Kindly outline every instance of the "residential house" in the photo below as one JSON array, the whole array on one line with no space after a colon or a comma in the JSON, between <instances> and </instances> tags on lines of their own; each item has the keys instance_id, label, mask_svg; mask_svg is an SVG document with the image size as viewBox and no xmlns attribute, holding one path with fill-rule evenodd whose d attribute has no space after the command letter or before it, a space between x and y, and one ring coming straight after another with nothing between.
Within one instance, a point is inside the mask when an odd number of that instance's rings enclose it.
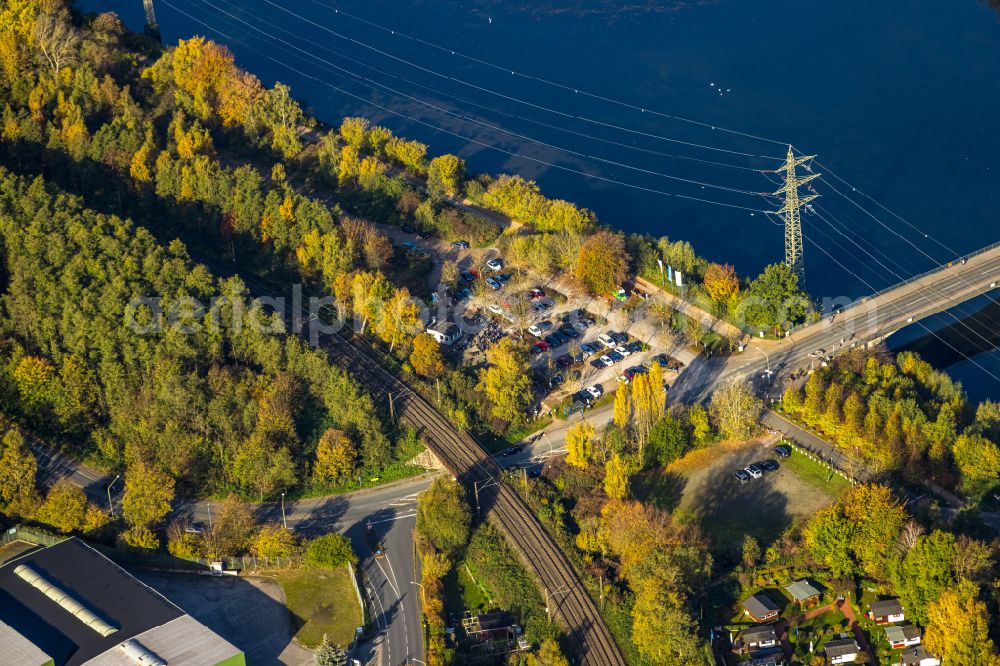
<instances>
[{"instance_id":1,"label":"residential house","mask_svg":"<svg viewBox=\"0 0 1000 666\"><path fill-rule=\"evenodd\" d=\"M941 661L929 654L923 646L911 647L903 649L899 657L894 661L892 666L941 666Z\"/></svg>"},{"instance_id":2,"label":"residential house","mask_svg":"<svg viewBox=\"0 0 1000 666\"><path fill-rule=\"evenodd\" d=\"M848 664L855 663L857 657L860 652L860 648L854 638L841 638L832 640L825 644L824 650L831 664Z\"/></svg>"},{"instance_id":3,"label":"residential house","mask_svg":"<svg viewBox=\"0 0 1000 666\"><path fill-rule=\"evenodd\" d=\"M919 627L907 624L908 625L895 625L887 626L885 630L887 640L893 649L900 649L917 645L921 643L921 633Z\"/></svg>"},{"instance_id":4,"label":"residential house","mask_svg":"<svg viewBox=\"0 0 1000 666\"><path fill-rule=\"evenodd\" d=\"M754 621L760 623L764 623L770 621L775 620L780 612L780 608L764 594L759 593L752 596L743 602L744 613Z\"/></svg>"},{"instance_id":5,"label":"residential house","mask_svg":"<svg viewBox=\"0 0 1000 666\"><path fill-rule=\"evenodd\" d=\"M449 347L462 338L463 334L459 326L453 322L444 321L427 328L426 332L434 338L438 343Z\"/></svg>"},{"instance_id":6,"label":"residential house","mask_svg":"<svg viewBox=\"0 0 1000 666\"><path fill-rule=\"evenodd\" d=\"M744 629L740 634L740 639L743 645L748 651L752 652L777 645L778 641L775 629L772 625L760 625Z\"/></svg>"},{"instance_id":7,"label":"residential house","mask_svg":"<svg viewBox=\"0 0 1000 666\"><path fill-rule=\"evenodd\" d=\"M821 592L805 579L793 582L784 588L789 595L800 607L805 608L814 605L819 602L821 596Z\"/></svg>"},{"instance_id":8,"label":"residential house","mask_svg":"<svg viewBox=\"0 0 1000 666\"><path fill-rule=\"evenodd\" d=\"M903 607L898 599L889 599L887 600L877 601L870 603L867 617L879 625L896 623L901 622L905 619Z\"/></svg>"},{"instance_id":9,"label":"residential house","mask_svg":"<svg viewBox=\"0 0 1000 666\"><path fill-rule=\"evenodd\" d=\"M751 654L749 662L741 662L741 666L787 666L788 663L785 658L784 652L780 646L774 646Z\"/></svg>"}]
</instances>

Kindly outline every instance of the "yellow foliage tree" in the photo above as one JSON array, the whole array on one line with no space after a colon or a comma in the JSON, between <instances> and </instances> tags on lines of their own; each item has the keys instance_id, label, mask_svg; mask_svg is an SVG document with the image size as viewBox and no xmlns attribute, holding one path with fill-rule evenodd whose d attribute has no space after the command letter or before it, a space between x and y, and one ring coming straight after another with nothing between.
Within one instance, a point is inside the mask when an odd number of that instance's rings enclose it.
<instances>
[{"instance_id":1,"label":"yellow foliage tree","mask_svg":"<svg viewBox=\"0 0 1000 666\"><path fill-rule=\"evenodd\" d=\"M63 479L56 483L49 491L44 501L36 513L36 519L64 533L83 530L86 522L87 502L84 490L67 480Z\"/></svg>"},{"instance_id":2,"label":"yellow foliage tree","mask_svg":"<svg viewBox=\"0 0 1000 666\"><path fill-rule=\"evenodd\" d=\"M993 641L989 637L989 615L985 604L977 598L975 584L963 579L955 588L945 590L928 608L929 622L923 642L929 652L940 658L943 664L969 666L1000 666L1000 657L994 649Z\"/></svg>"},{"instance_id":3,"label":"yellow foliage tree","mask_svg":"<svg viewBox=\"0 0 1000 666\"><path fill-rule=\"evenodd\" d=\"M413 347L410 357L410 362L416 372L421 375L433 378L441 376L445 370L439 344L433 337L426 333L421 333L413 338Z\"/></svg>"},{"instance_id":4,"label":"yellow foliage tree","mask_svg":"<svg viewBox=\"0 0 1000 666\"><path fill-rule=\"evenodd\" d=\"M620 428L625 428L629 421L630 413L630 409L629 392L626 384L620 384L615 393L613 413L613 422Z\"/></svg>"},{"instance_id":5,"label":"yellow foliage tree","mask_svg":"<svg viewBox=\"0 0 1000 666\"><path fill-rule=\"evenodd\" d=\"M613 499L623 500L629 495L629 483L631 474L634 473L634 466L627 459L616 453L605 463L605 471L604 488L607 495Z\"/></svg>"},{"instance_id":6,"label":"yellow foliage tree","mask_svg":"<svg viewBox=\"0 0 1000 666\"><path fill-rule=\"evenodd\" d=\"M339 479L351 474L354 470L357 463L358 455L357 448L344 432L330 427L322 434L317 445L316 454L316 461L313 471L313 475L319 482L323 483Z\"/></svg>"},{"instance_id":7,"label":"yellow foliage tree","mask_svg":"<svg viewBox=\"0 0 1000 666\"><path fill-rule=\"evenodd\" d=\"M591 424L585 421L580 421L571 426L567 431L565 437L567 452L567 463L583 469L587 468L593 457L593 440L595 436L595 429Z\"/></svg>"}]
</instances>

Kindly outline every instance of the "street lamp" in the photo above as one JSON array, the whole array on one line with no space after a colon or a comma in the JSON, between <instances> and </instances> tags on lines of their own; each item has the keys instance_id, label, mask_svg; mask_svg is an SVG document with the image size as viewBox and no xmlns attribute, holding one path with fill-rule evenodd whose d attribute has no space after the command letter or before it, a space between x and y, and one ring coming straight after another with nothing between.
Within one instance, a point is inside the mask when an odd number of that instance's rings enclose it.
<instances>
[{"instance_id":1,"label":"street lamp","mask_svg":"<svg viewBox=\"0 0 1000 666\"><path fill-rule=\"evenodd\" d=\"M549 446L549 450L550 456L553 452L553 446L549 437L548 438L548 433L543 431L543 436L545 439Z\"/></svg>"},{"instance_id":2,"label":"street lamp","mask_svg":"<svg viewBox=\"0 0 1000 666\"><path fill-rule=\"evenodd\" d=\"M120 473L108 484L107 489L108 497L110 513L113 519L115 515L113 504L111 497L111 488L114 484L120 477Z\"/></svg>"},{"instance_id":3,"label":"street lamp","mask_svg":"<svg viewBox=\"0 0 1000 666\"><path fill-rule=\"evenodd\" d=\"M283 524L284 528L287 529L287 523L284 504L285 492L281 492L281 509Z\"/></svg>"}]
</instances>

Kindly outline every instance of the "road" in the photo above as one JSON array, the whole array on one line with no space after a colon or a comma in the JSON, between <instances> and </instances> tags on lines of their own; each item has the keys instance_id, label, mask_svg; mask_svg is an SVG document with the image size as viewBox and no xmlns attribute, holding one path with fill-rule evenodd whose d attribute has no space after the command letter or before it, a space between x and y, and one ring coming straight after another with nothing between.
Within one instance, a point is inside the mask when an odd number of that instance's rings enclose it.
<instances>
[{"instance_id":1,"label":"road","mask_svg":"<svg viewBox=\"0 0 1000 666\"><path fill-rule=\"evenodd\" d=\"M772 384L765 392L773 397L781 390L781 378L796 370L809 368L816 363L808 354L822 349L828 355L879 339L906 326L996 288L1000 283L1000 246L970 258L966 264L958 263L941 269L933 274L845 308L839 313L797 330L781 341L753 340L743 353L726 358L701 356L689 366L671 393L671 399L690 403L706 400L717 386L733 377L750 377L761 383ZM773 374L769 379L766 374L769 369Z\"/></svg>"}]
</instances>

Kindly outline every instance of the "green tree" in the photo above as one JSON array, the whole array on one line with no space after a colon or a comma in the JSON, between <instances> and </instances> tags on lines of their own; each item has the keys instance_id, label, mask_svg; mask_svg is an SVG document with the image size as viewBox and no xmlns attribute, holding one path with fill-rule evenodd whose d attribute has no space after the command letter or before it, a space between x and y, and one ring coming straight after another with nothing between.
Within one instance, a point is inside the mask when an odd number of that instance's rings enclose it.
<instances>
[{"instance_id":1,"label":"green tree","mask_svg":"<svg viewBox=\"0 0 1000 666\"><path fill-rule=\"evenodd\" d=\"M742 546L742 560L744 567L749 568L756 566L760 559L761 553L761 548L759 543L752 535L745 535Z\"/></svg>"},{"instance_id":2,"label":"green tree","mask_svg":"<svg viewBox=\"0 0 1000 666\"><path fill-rule=\"evenodd\" d=\"M418 497L416 531L437 549L449 553L454 552L468 541L471 518L471 513L464 488L454 480L446 477L438 477L427 490Z\"/></svg>"},{"instance_id":3,"label":"green tree","mask_svg":"<svg viewBox=\"0 0 1000 666\"><path fill-rule=\"evenodd\" d=\"M890 570L896 591L908 615L923 625L927 624L927 613L930 603L938 599L942 592L955 584L952 565L955 556L956 540L953 534L936 530L930 534L918 537L916 543L901 560L897 560Z\"/></svg>"},{"instance_id":4,"label":"green tree","mask_svg":"<svg viewBox=\"0 0 1000 666\"><path fill-rule=\"evenodd\" d=\"M169 513L174 495L174 480L151 465L138 461L129 465L125 474L125 488L122 504L123 515L130 527L148 531Z\"/></svg>"},{"instance_id":5,"label":"green tree","mask_svg":"<svg viewBox=\"0 0 1000 666\"><path fill-rule=\"evenodd\" d=\"M353 551L350 540L346 536L334 533L329 533L316 538L309 542L306 549L306 561L312 565L329 568L335 568L344 566L349 562L353 564L357 562L357 557Z\"/></svg>"},{"instance_id":6,"label":"green tree","mask_svg":"<svg viewBox=\"0 0 1000 666\"><path fill-rule=\"evenodd\" d=\"M322 641L314 653L314 666L346 666L348 657L344 649L337 645L332 644L325 633Z\"/></svg>"},{"instance_id":7,"label":"green tree","mask_svg":"<svg viewBox=\"0 0 1000 666\"><path fill-rule=\"evenodd\" d=\"M801 320L807 311L808 299L805 293L800 289L797 276L785 263L768 265L761 275L752 281L742 297L738 308L746 322L751 326L763 329L776 329Z\"/></svg>"},{"instance_id":8,"label":"green tree","mask_svg":"<svg viewBox=\"0 0 1000 666\"><path fill-rule=\"evenodd\" d=\"M996 486L1000 477L1000 447L991 441L980 435L972 434L963 434L956 439L953 449L953 454L956 466L962 477L962 489L966 494L975 499L979 499L992 487Z\"/></svg>"},{"instance_id":9,"label":"green tree","mask_svg":"<svg viewBox=\"0 0 1000 666\"><path fill-rule=\"evenodd\" d=\"M650 432L648 447L649 454L660 465L665 467L685 453L689 444L689 438L680 421L668 414L657 420Z\"/></svg>"}]
</instances>

